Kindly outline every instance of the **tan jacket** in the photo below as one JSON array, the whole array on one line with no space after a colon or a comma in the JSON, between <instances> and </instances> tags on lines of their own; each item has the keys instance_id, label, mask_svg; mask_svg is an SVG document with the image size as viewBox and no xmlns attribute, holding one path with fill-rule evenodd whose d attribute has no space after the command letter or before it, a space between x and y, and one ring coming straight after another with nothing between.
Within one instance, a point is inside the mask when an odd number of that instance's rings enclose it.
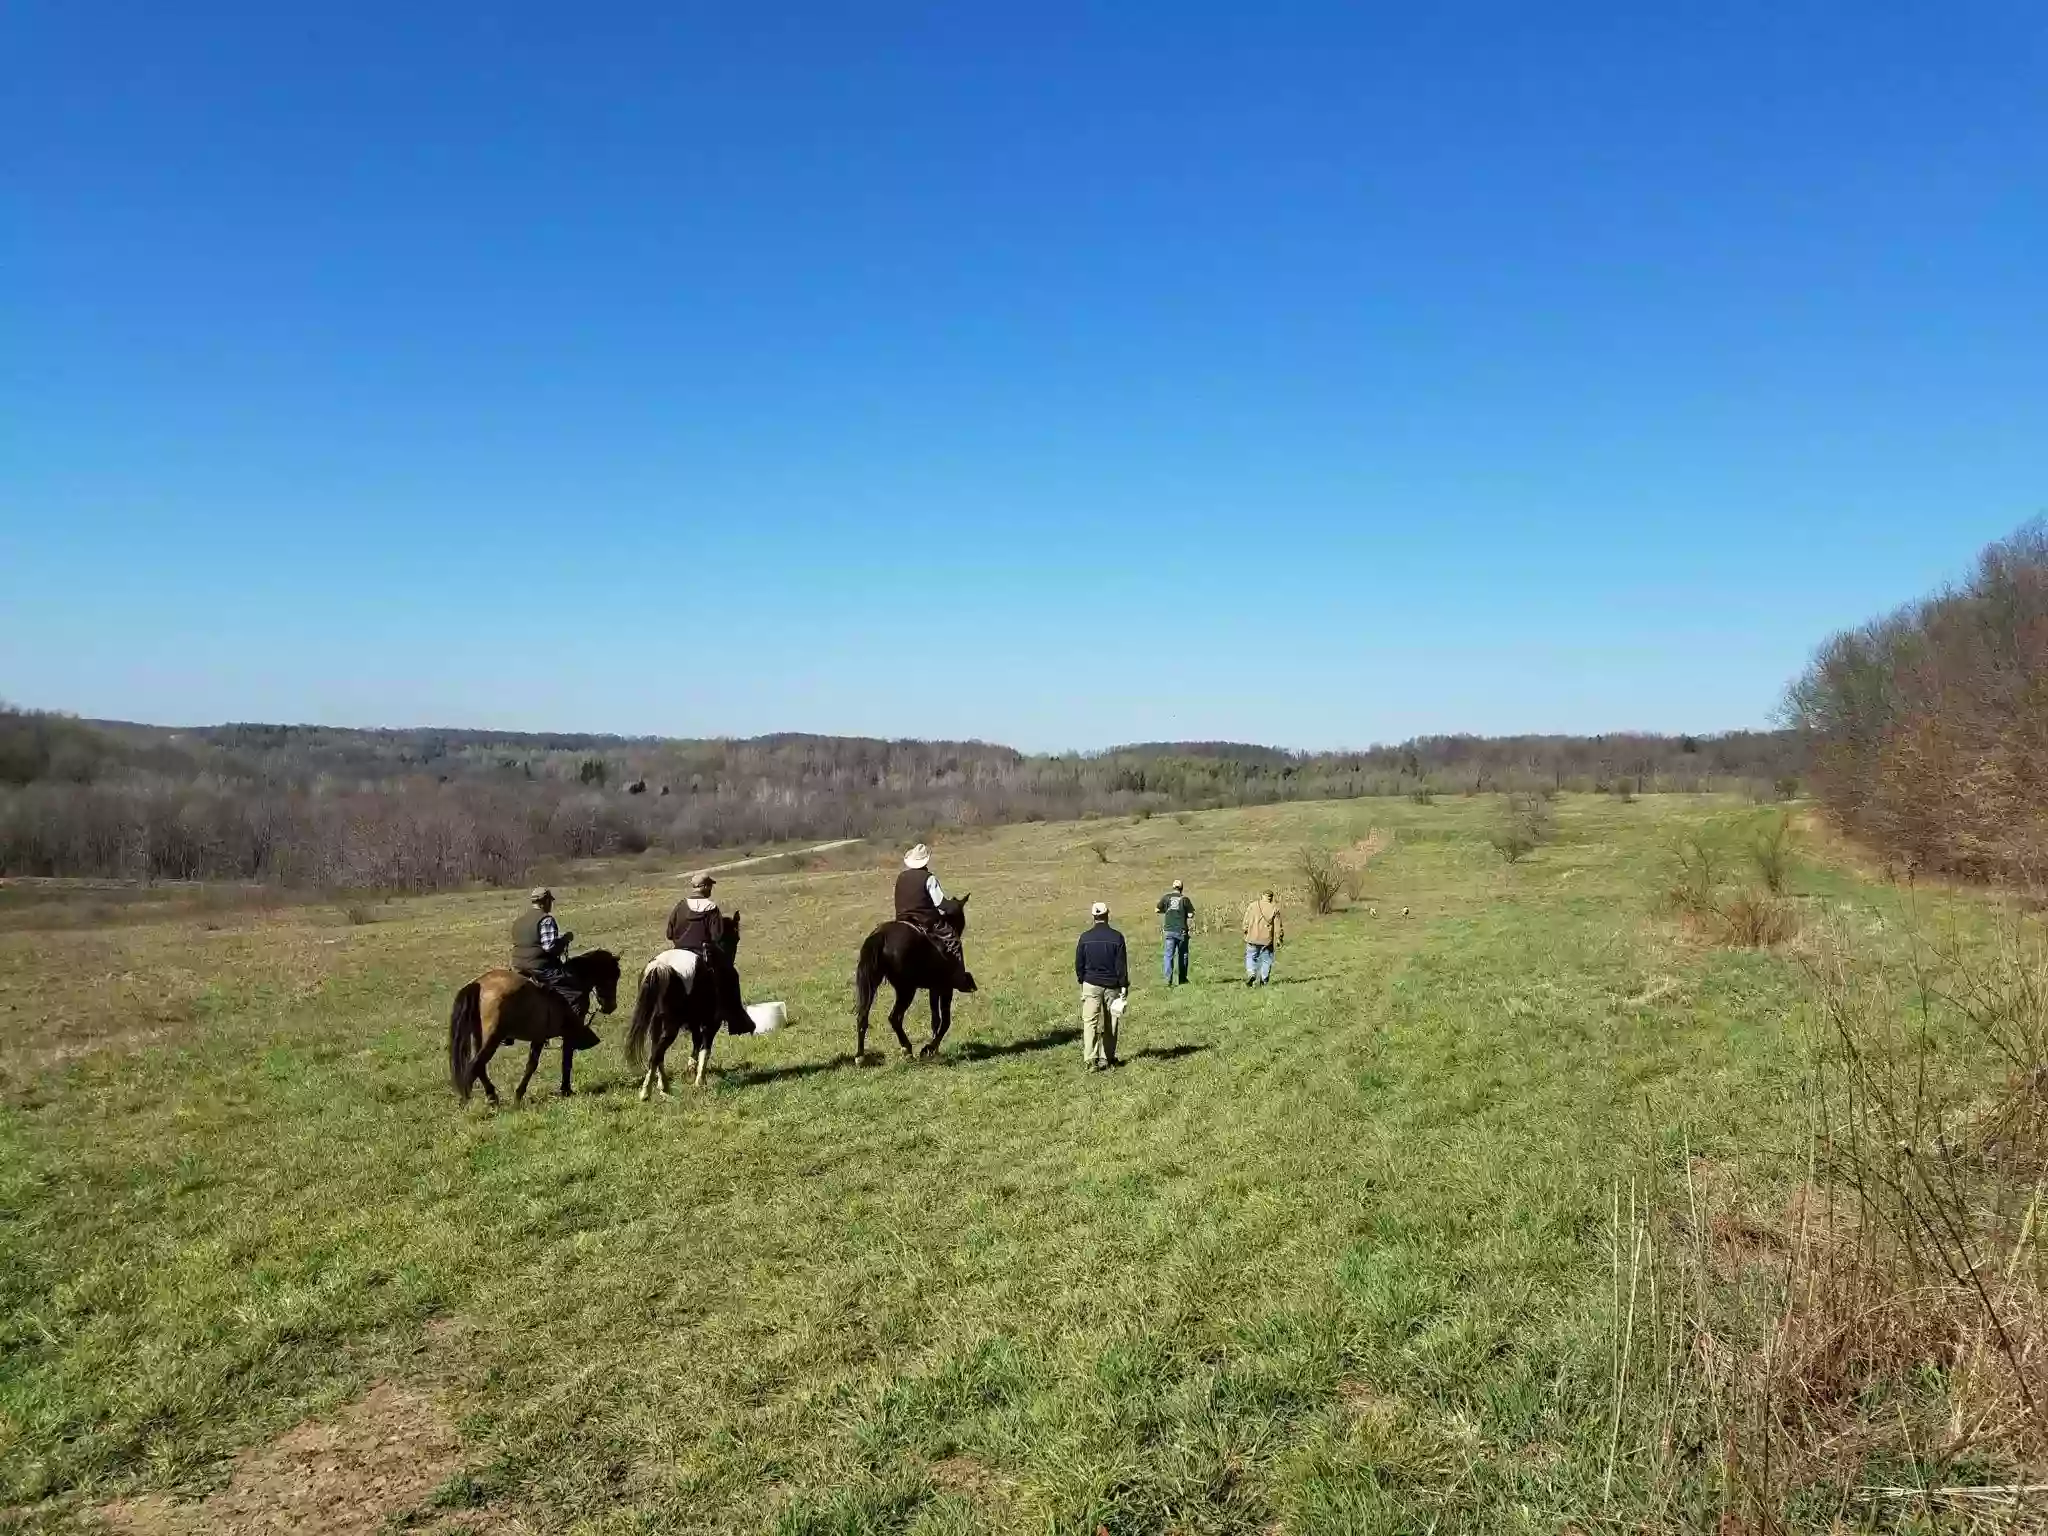
<instances>
[{"instance_id":1,"label":"tan jacket","mask_svg":"<svg viewBox=\"0 0 2048 1536\"><path fill-rule=\"evenodd\" d=\"M1245 909L1243 927L1245 941L1249 944L1265 947L1275 947L1284 940L1284 925L1280 908L1273 902L1262 896L1256 899Z\"/></svg>"}]
</instances>

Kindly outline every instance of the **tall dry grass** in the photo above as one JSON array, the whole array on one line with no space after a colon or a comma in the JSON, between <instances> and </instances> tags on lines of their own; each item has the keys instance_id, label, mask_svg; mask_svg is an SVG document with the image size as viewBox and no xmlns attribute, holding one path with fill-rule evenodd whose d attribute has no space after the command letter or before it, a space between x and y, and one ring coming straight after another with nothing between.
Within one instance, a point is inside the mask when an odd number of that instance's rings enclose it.
<instances>
[{"instance_id":1,"label":"tall dry grass","mask_svg":"<svg viewBox=\"0 0 2048 1536\"><path fill-rule=\"evenodd\" d=\"M1869 961L1839 934L1826 935L1807 961L1813 1045L1806 1175L1787 1201L1759 1204L1724 1168L1686 1154L1681 1172L1615 1193L1615 1411L1609 1482L1617 1465L1662 1487L1674 1515L1684 1505L1686 1466L1714 1465L1713 1516L1724 1533L1771 1533L1822 1528L2043 1529L2048 1518L2048 1260L2042 1252L2043 1197L2048 1191L2048 943L2038 922L2014 913L1986 932L1957 929L1918 939L1906 966Z\"/></svg>"}]
</instances>

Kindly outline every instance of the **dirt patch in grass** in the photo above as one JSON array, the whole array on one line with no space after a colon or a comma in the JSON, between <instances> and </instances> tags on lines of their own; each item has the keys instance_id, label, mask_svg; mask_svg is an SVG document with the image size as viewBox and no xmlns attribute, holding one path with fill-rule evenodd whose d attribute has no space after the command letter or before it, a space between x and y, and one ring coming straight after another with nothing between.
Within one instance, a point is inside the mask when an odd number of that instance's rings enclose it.
<instances>
[{"instance_id":1,"label":"dirt patch in grass","mask_svg":"<svg viewBox=\"0 0 2048 1536\"><path fill-rule=\"evenodd\" d=\"M196 1501L155 1494L102 1506L96 1513L103 1529L128 1536L238 1536L285 1531L321 1532L339 1536L371 1536L389 1529L392 1521L420 1509L461 1465L463 1447L454 1428L428 1398L395 1383L381 1382L329 1421L304 1423L269 1445L244 1452L233 1465L227 1488ZM514 1530L508 1522L468 1511L419 1528L442 1531Z\"/></svg>"},{"instance_id":2,"label":"dirt patch in grass","mask_svg":"<svg viewBox=\"0 0 2048 1536\"><path fill-rule=\"evenodd\" d=\"M982 1505L1003 1502L1012 1493L1013 1482L974 1457L964 1454L955 1454L933 1464L928 1469L928 1475L934 1486L945 1492L963 1495Z\"/></svg>"}]
</instances>

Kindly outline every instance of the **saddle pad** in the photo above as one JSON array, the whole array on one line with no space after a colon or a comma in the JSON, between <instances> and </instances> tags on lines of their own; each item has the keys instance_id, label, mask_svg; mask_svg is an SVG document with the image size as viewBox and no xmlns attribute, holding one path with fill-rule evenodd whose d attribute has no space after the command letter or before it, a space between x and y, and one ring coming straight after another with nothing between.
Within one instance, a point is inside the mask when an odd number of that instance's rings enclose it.
<instances>
[{"instance_id":1,"label":"saddle pad","mask_svg":"<svg viewBox=\"0 0 2048 1536\"><path fill-rule=\"evenodd\" d=\"M692 989L700 960L697 954L690 950L671 948L656 954L643 970L643 982L654 974L657 969L668 969L681 979L686 992Z\"/></svg>"}]
</instances>

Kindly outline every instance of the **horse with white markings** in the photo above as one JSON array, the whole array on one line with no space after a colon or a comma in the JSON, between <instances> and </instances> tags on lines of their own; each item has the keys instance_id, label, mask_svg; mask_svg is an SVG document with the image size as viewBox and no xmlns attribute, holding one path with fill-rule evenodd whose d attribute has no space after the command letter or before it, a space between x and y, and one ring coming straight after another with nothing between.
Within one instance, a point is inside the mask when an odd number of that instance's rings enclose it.
<instances>
[{"instance_id":1,"label":"horse with white markings","mask_svg":"<svg viewBox=\"0 0 2048 1536\"><path fill-rule=\"evenodd\" d=\"M626 1048L629 1064L645 1068L638 1096L644 1103L653 1092L668 1098L665 1055L677 1036L687 1029L691 1035L695 1086L702 1088L717 1030L723 1025L736 1034L752 1033L755 1024L743 1009L735 1019L724 1002L724 994L702 958L690 950L672 947L656 955L644 969ZM729 967L734 963L740 936L740 914L736 911L726 919L720 951Z\"/></svg>"}]
</instances>

